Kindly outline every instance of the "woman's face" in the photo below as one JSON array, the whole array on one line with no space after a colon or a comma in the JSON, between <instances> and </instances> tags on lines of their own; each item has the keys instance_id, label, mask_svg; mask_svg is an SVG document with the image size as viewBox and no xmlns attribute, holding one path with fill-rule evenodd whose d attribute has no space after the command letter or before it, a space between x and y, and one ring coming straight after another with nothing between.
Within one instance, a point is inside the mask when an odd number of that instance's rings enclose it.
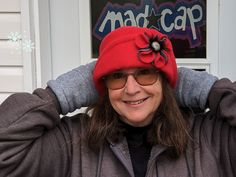
<instances>
[{"instance_id":1,"label":"woman's face","mask_svg":"<svg viewBox=\"0 0 236 177\"><path fill-rule=\"evenodd\" d=\"M157 79L153 84L144 86L140 85L135 79L133 75L128 75L127 80L123 88L115 89L111 89L108 87L109 98L112 106L120 116L121 119L128 124L138 127L144 126L149 124L152 120L155 112L158 108L162 100L162 89L161 78L160 74L156 74L159 75ZM127 69L121 71L124 73L133 73L139 69L137 68Z\"/></svg>"}]
</instances>

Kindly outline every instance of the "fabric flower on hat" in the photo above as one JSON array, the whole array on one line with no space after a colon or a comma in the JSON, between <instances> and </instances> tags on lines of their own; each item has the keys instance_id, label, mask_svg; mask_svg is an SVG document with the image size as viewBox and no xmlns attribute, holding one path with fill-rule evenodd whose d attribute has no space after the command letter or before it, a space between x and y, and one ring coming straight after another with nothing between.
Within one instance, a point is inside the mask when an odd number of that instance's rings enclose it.
<instances>
[{"instance_id":1,"label":"fabric flower on hat","mask_svg":"<svg viewBox=\"0 0 236 177\"><path fill-rule=\"evenodd\" d=\"M143 34L137 36L135 39L136 46L139 48L138 53L138 58L141 62L146 63L150 63L154 65L158 68L160 68L167 64L169 57L168 51L172 50L169 47L168 40L166 36L160 33L160 35L155 34L151 33L144 32Z\"/></svg>"}]
</instances>

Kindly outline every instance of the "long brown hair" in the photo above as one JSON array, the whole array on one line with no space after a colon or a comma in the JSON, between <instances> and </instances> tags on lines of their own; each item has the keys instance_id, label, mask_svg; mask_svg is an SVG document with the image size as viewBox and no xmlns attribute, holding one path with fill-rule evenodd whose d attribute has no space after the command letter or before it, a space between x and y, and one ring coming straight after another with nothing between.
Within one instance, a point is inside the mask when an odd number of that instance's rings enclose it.
<instances>
[{"instance_id":1,"label":"long brown hair","mask_svg":"<svg viewBox=\"0 0 236 177\"><path fill-rule=\"evenodd\" d=\"M188 138L188 126L187 122L184 118L177 104L175 99L173 90L170 86L167 80L163 74L162 75L161 83L162 81L163 99L155 114L153 119L151 128L148 133L148 141L153 145L158 144L162 145L167 146L167 150L169 157L178 158L184 151L186 147ZM103 97L101 97L98 103L90 107L88 107L87 112L92 111L91 116L88 121L86 129L87 131L86 135L88 146L93 150L97 151L108 137L118 141L119 137L121 131L119 125L119 117L118 113L114 110L110 103L108 93L107 91Z\"/></svg>"}]
</instances>

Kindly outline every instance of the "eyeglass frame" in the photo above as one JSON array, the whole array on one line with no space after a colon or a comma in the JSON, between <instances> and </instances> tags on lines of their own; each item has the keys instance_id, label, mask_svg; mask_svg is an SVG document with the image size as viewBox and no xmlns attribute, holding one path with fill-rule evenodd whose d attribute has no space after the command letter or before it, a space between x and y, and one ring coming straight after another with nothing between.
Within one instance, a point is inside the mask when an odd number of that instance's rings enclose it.
<instances>
[{"instance_id":1,"label":"eyeglass frame","mask_svg":"<svg viewBox=\"0 0 236 177\"><path fill-rule=\"evenodd\" d=\"M161 72L155 68L138 68L138 69L131 73L126 73L121 71L123 70L119 70L111 73L107 75L102 78L104 82L104 83L108 89L115 90L116 90L124 88L127 82L129 74L130 75L132 75L136 82L141 86L146 86L153 85L159 78ZM145 84L141 82L140 84L140 80L138 78L138 74L140 74L139 72L143 70L148 70L153 72L150 74L154 74L154 72L156 77L152 82ZM123 74L122 78L117 78L119 79L123 79L123 85L122 83L120 87L113 87L113 88L108 85L111 85L107 83L108 80L110 76L111 76L115 74Z\"/></svg>"}]
</instances>

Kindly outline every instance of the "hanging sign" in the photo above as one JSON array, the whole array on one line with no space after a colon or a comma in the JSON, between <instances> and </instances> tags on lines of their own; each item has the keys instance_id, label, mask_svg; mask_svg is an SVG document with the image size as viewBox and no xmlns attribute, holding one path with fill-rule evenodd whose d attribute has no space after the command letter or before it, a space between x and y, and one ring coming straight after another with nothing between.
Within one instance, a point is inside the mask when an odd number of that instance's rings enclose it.
<instances>
[{"instance_id":1,"label":"hanging sign","mask_svg":"<svg viewBox=\"0 0 236 177\"><path fill-rule=\"evenodd\" d=\"M206 58L206 1L202 0L186 1L188 0L168 1L143 0L137 1L124 1L112 0L108 1L100 0L95 1L91 1L92 33L92 37L93 57L97 57L98 46L105 35L117 28L124 26L135 26L153 28L167 35L171 39L176 57L179 58Z\"/></svg>"}]
</instances>

